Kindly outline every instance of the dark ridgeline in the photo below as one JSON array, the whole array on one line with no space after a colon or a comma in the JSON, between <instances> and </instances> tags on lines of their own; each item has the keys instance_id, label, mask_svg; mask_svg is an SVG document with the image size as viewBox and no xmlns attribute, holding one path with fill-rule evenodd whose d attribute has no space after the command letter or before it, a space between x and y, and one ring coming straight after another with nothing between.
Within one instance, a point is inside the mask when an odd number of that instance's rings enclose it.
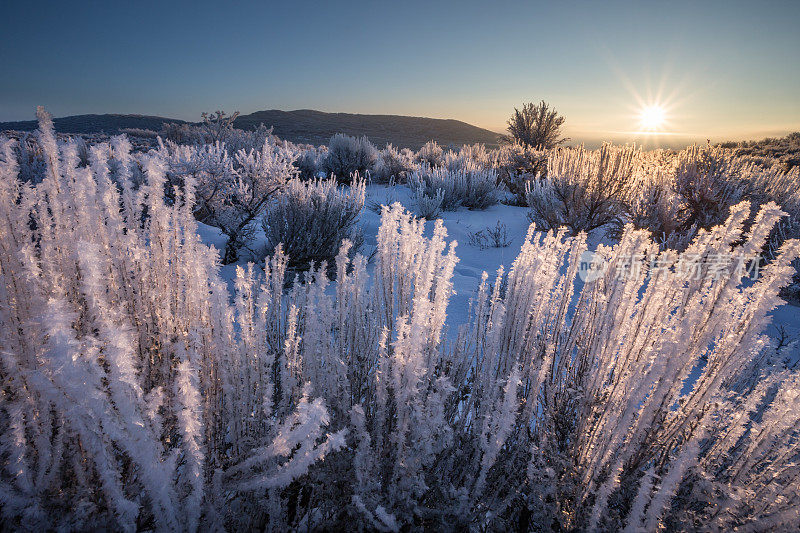
<instances>
[{"instance_id":1,"label":"dark ridgeline","mask_svg":"<svg viewBox=\"0 0 800 533\"><path fill-rule=\"evenodd\" d=\"M261 124L274 128L273 133L279 137L293 142L318 145L327 144L332 134L343 133L353 136L366 135L378 148L390 143L399 148L418 149L429 140L435 140L442 146L482 143L490 147L498 145L499 134L454 119L439 119L393 115L373 115L342 113L329 113L311 110L282 111L278 110L266 110L238 116L234 123L235 128L254 129ZM56 132L74 134L117 133L124 129L136 129L160 131L164 123L185 121L155 116L111 114L98 115L79 115L53 119ZM31 131L37 129L37 121L0 122L0 130Z\"/></svg>"}]
</instances>

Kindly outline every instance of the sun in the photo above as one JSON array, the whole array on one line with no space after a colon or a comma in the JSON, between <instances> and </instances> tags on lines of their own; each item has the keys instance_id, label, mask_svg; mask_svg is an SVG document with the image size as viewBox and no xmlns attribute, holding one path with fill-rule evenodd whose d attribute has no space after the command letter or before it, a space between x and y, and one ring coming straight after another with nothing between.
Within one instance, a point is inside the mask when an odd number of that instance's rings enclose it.
<instances>
[{"instance_id":1,"label":"sun","mask_svg":"<svg viewBox=\"0 0 800 533\"><path fill-rule=\"evenodd\" d=\"M640 123L640 128L644 131L652 131L660 129L666 123L666 113L664 108L659 105L650 105L642 108L639 115Z\"/></svg>"}]
</instances>

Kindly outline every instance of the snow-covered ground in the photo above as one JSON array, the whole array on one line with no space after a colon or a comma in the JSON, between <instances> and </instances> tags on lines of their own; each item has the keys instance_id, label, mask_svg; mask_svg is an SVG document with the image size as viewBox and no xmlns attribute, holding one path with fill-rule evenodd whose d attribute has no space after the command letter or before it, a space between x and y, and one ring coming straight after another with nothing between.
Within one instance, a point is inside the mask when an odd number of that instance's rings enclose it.
<instances>
[{"instance_id":1,"label":"snow-covered ground","mask_svg":"<svg viewBox=\"0 0 800 533\"><path fill-rule=\"evenodd\" d=\"M527 214L527 208L498 204L485 210L473 211L463 208L453 212L443 212L440 217L447 231L449 239L457 241L456 254L459 259L453 278L454 294L450 301L447 316L448 337L453 338L459 325L467 322L469 301L474 295L485 270L492 280L498 268L503 264L507 269L516 257L530 224ZM410 211L414 211L414 203L408 188L404 186L369 185L367 189L365 207L360 218L360 225L364 235L364 245L360 252L368 257L375 248L380 220L380 205L399 202ZM773 324L768 329L767 334L774 338L778 337L782 328L789 340L800 340L800 307L786 303L773 311ZM498 222L505 226L509 243L508 247L485 249L470 243L470 235L487 228L495 228ZM199 223L199 234L204 243L215 246L222 251L227 238L216 228ZM222 267L222 277L231 283L235 275L236 264ZM589 236L590 247L596 246L604 238L599 232ZM263 239L255 242L252 247L255 251L264 248ZM434 222L428 222L427 229L432 230ZM246 256L239 264L248 262Z\"/></svg>"}]
</instances>

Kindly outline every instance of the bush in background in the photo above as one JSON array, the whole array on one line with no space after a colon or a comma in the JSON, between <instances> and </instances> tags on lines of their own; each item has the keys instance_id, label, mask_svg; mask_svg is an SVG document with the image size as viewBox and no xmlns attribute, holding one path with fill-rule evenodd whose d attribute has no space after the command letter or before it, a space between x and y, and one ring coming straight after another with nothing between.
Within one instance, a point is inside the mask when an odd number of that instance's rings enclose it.
<instances>
[{"instance_id":1,"label":"bush in background","mask_svg":"<svg viewBox=\"0 0 800 533\"><path fill-rule=\"evenodd\" d=\"M525 103L521 109L515 108L512 116L507 122L507 130L511 141L530 148L539 149L552 149L570 139L563 138L561 129L565 121L564 117L542 100L539 104Z\"/></svg>"},{"instance_id":2,"label":"bush in background","mask_svg":"<svg viewBox=\"0 0 800 533\"><path fill-rule=\"evenodd\" d=\"M548 158L547 175L534 180L529 187L527 198L530 209L529 218L544 230L567 227L572 235L596 229L619 221L623 208L624 195L633 171L633 163L636 150L629 147L615 147L605 143L600 150L590 151L582 147L556 149Z\"/></svg>"},{"instance_id":3,"label":"bush in background","mask_svg":"<svg viewBox=\"0 0 800 533\"><path fill-rule=\"evenodd\" d=\"M421 147L415 156L415 161L433 167L441 165L443 160L444 151L435 140L431 140Z\"/></svg>"},{"instance_id":4,"label":"bush in background","mask_svg":"<svg viewBox=\"0 0 800 533\"><path fill-rule=\"evenodd\" d=\"M342 134L337 134L330 138L327 154L324 159L323 167L327 174L335 176L341 183L349 183L356 174L364 176L373 169L378 159L378 151L366 137L357 138Z\"/></svg>"},{"instance_id":5,"label":"bush in background","mask_svg":"<svg viewBox=\"0 0 800 533\"><path fill-rule=\"evenodd\" d=\"M413 156L413 152L407 149L399 150L395 149L390 143L385 148L379 152L377 161L370 176L375 183L388 183L392 181L399 183L405 180L407 175L414 167Z\"/></svg>"},{"instance_id":6,"label":"bush in background","mask_svg":"<svg viewBox=\"0 0 800 533\"><path fill-rule=\"evenodd\" d=\"M489 166L496 170L499 182L503 184L512 196L510 203L517 206L527 206L527 190L533 180L538 176L545 176L547 171L547 163L548 155L546 151L534 149L514 142L491 152Z\"/></svg>"},{"instance_id":7,"label":"bush in background","mask_svg":"<svg viewBox=\"0 0 800 533\"><path fill-rule=\"evenodd\" d=\"M263 219L262 225L266 238L265 254L270 254L280 245L289 258L290 266L297 269L307 269L313 264L318 265L325 262L331 267L343 240L352 242L352 250L356 251L363 239L356 225L365 203L365 181L356 174L350 187L338 187L335 178L304 181L296 179L291 180L277 199L271 203Z\"/></svg>"},{"instance_id":8,"label":"bush in background","mask_svg":"<svg viewBox=\"0 0 800 533\"><path fill-rule=\"evenodd\" d=\"M630 223L635 227L649 230L655 240L663 247L678 250L684 250L696 235L699 227L695 224L686 224L686 218L682 212L680 199L675 193L675 157L659 151L641 154L627 189L622 204L623 215L611 229L611 234L617 237L622 234L624 223Z\"/></svg>"},{"instance_id":9,"label":"bush in background","mask_svg":"<svg viewBox=\"0 0 800 533\"><path fill-rule=\"evenodd\" d=\"M425 166L412 172L408 179L408 186L416 193L418 198L423 197L432 199L442 196L440 207L444 210L451 211L463 206L472 209L484 209L498 202L496 184L496 173L492 170L479 169L473 162L462 160L454 171L444 167L433 167Z\"/></svg>"},{"instance_id":10,"label":"bush in background","mask_svg":"<svg viewBox=\"0 0 800 533\"><path fill-rule=\"evenodd\" d=\"M195 214L200 221L219 228L228 238L222 262L228 264L238 260L240 252L252 242L257 225L272 196L298 173L293 165L295 152L288 148L276 145L273 137L269 136L258 150L240 150L231 158L225 145L219 142L203 145L179 145L169 142L160 146L159 153L167 163L168 175L175 187L184 191L189 181L197 199Z\"/></svg>"},{"instance_id":11,"label":"bush in background","mask_svg":"<svg viewBox=\"0 0 800 533\"><path fill-rule=\"evenodd\" d=\"M315 147L311 145L292 145L298 157L294 160L294 165L298 170L298 176L300 179L307 180L318 178L321 172L324 172L323 165L327 152L326 147Z\"/></svg>"},{"instance_id":12,"label":"bush in background","mask_svg":"<svg viewBox=\"0 0 800 533\"><path fill-rule=\"evenodd\" d=\"M417 184L416 188L413 188L415 211L418 216L427 220L432 220L437 218L441 215L444 198L444 190L436 190L434 195L425 189L425 185Z\"/></svg>"}]
</instances>

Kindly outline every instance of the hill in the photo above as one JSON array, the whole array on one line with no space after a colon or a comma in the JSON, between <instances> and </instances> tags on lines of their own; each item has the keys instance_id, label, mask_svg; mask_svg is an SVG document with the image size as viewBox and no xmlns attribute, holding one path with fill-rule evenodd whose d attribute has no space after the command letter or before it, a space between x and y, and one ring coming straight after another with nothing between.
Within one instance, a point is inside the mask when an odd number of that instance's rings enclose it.
<instances>
[{"instance_id":1,"label":"hill","mask_svg":"<svg viewBox=\"0 0 800 533\"><path fill-rule=\"evenodd\" d=\"M396 147L418 149L429 140L435 140L444 146L480 143L493 147L498 141L498 134L454 119L439 119L393 115L373 115L342 113L329 113L311 110L282 111L278 110L266 110L238 116L233 126L243 129L253 129L262 124L273 127L275 136L295 142L318 145L327 144L332 134L341 133L356 136L366 135L378 148L390 142ZM121 130L130 128L160 131L164 123L187 123L181 120L155 116L111 114L87 114L53 119L57 133L75 134L117 133ZM37 121L0 122L0 130L32 131L37 128Z\"/></svg>"},{"instance_id":2,"label":"hill","mask_svg":"<svg viewBox=\"0 0 800 533\"><path fill-rule=\"evenodd\" d=\"M341 113L329 113L311 110L282 111L278 110L267 110L239 116L234 123L235 128L252 129L262 124L274 127L274 134L281 138L296 142L316 145L327 144L332 134L341 133L356 136L366 135L376 146L381 147L390 142L396 147L418 149L429 140L435 140L444 146L480 143L492 146L498 143L498 134L454 119L439 119L394 115L376 115Z\"/></svg>"},{"instance_id":3,"label":"hill","mask_svg":"<svg viewBox=\"0 0 800 533\"><path fill-rule=\"evenodd\" d=\"M185 121L156 116L139 115L131 114L86 114L57 118L53 120L55 128L58 133L78 134L91 134L100 133L115 134L124 129L132 128L159 131L165 122L185 123ZM10 130L21 131L33 131L39 126L36 120L0 123L0 131Z\"/></svg>"}]
</instances>

